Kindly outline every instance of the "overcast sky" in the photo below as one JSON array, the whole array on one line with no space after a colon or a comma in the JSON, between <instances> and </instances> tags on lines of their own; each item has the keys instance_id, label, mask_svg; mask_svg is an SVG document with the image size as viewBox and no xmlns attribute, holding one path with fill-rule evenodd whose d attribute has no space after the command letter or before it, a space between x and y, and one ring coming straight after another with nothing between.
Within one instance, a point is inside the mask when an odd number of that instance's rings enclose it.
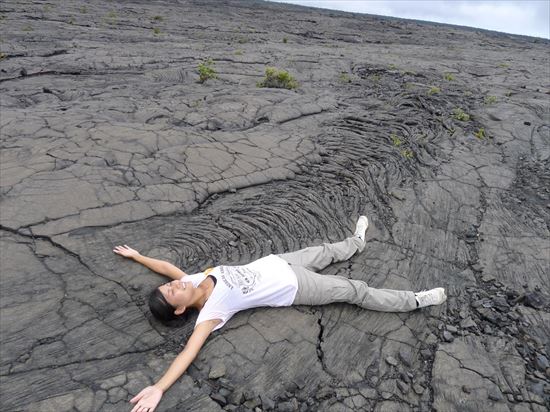
<instances>
[{"instance_id":1,"label":"overcast sky","mask_svg":"<svg viewBox=\"0 0 550 412\"><path fill-rule=\"evenodd\" d=\"M353 12L373 14L437 22L468 26L498 31L546 38L550 39L550 0L430 0L412 0L406 1L398 0L272 0L272 1Z\"/></svg>"}]
</instances>

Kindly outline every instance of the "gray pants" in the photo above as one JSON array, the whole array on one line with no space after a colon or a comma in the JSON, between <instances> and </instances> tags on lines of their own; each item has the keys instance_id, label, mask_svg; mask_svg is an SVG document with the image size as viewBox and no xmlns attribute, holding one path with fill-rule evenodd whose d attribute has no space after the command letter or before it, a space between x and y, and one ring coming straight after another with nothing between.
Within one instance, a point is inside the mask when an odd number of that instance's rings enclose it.
<instances>
[{"instance_id":1,"label":"gray pants","mask_svg":"<svg viewBox=\"0 0 550 412\"><path fill-rule=\"evenodd\" d=\"M341 276L323 275L314 272L324 268L334 262L344 261L348 259L358 251L362 251L366 244L358 237L354 236L337 243L326 243L320 246L310 247L294 252L277 255L288 262L296 274L298 282L298 289L293 305L322 305L337 302L345 302L357 305L366 309L389 312L406 312L416 309L416 299L414 293L410 291L402 291L387 289L377 289L369 287L364 281L349 279Z\"/></svg>"}]
</instances>

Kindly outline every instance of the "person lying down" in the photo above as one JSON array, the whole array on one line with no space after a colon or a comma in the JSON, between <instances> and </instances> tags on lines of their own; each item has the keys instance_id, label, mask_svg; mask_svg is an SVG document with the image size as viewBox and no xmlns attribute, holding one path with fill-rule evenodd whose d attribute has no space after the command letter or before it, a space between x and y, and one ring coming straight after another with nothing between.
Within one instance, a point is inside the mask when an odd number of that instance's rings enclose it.
<instances>
[{"instance_id":1,"label":"person lying down","mask_svg":"<svg viewBox=\"0 0 550 412\"><path fill-rule=\"evenodd\" d=\"M130 412L153 412L168 389L187 369L194 360L210 334L224 326L230 318L240 311L258 307L276 307L296 305L324 305L337 302L351 303L365 309L388 312L406 312L432 305L439 305L446 301L445 289L439 288L418 292L371 288L363 281L335 275L324 275L316 273L332 263L344 261L365 248L365 237L369 223L366 216L359 216L353 236L336 243L329 243L283 254L272 254L241 266L218 266L199 273L190 275L168 262L147 257L126 245L115 247L113 251L117 254L134 260L154 271L173 280L154 289L149 298L149 307L154 317L163 322L174 320L191 310L198 310L198 316L193 332L182 352L176 357L166 372L154 385L146 387L129 401L135 405Z\"/></svg>"}]
</instances>

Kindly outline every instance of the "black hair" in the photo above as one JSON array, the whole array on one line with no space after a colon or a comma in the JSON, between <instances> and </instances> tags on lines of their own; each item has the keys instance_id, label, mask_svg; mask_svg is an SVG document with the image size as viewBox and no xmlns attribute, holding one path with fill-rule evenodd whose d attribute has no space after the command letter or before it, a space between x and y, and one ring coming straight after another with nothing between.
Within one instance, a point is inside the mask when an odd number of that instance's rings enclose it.
<instances>
[{"instance_id":1,"label":"black hair","mask_svg":"<svg viewBox=\"0 0 550 412\"><path fill-rule=\"evenodd\" d=\"M154 317L164 323L174 320L178 317L174 312L176 309L171 304L167 302L164 296L161 292L159 288L155 288L149 296L149 307Z\"/></svg>"},{"instance_id":2,"label":"black hair","mask_svg":"<svg viewBox=\"0 0 550 412\"><path fill-rule=\"evenodd\" d=\"M191 307L187 307L184 313L180 315L177 315L173 312L177 309L168 303L158 287L149 294L149 307L151 312L155 318L168 326L180 326L188 320L196 311L197 310ZM179 322L173 322L177 320Z\"/></svg>"}]
</instances>

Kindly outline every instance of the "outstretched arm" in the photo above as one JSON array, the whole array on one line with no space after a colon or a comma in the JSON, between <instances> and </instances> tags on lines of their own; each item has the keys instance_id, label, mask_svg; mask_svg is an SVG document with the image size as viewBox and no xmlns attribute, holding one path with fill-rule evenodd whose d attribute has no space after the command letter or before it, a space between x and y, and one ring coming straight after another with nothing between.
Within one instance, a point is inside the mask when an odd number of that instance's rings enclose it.
<instances>
[{"instance_id":1,"label":"outstretched arm","mask_svg":"<svg viewBox=\"0 0 550 412\"><path fill-rule=\"evenodd\" d=\"M167 371L159 381L152 386L146 387L129 401L135 405L131 412L139 412L144 411L153 412L160 401L164 393L187 369L199 352L207 338L217 324L219 324L220 320L208 320L197 325L183 350L174 360Z\"/></svg>"},{"instance_id":2,"label":"outstretched arm","mask_svg":"<svg viewBox=\"0 0 550 412\"><path fill-rule=\"evenodd\" d=\"M173 279L180 279L187 274L169 262L147 257L142 255L137 251L125 245L123 246L116 246L113 251L115 253L134 260L137 262L142 264L155 272Z\"/></svg>"}]
</instances>

